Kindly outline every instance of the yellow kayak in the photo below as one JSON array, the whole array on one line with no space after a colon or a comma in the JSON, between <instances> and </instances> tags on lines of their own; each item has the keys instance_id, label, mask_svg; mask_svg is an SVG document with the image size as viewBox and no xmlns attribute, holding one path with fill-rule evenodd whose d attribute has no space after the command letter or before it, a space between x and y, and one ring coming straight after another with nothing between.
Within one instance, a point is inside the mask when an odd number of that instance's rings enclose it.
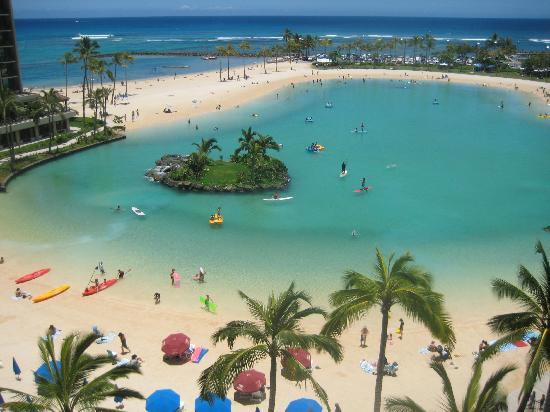
<instances>
[{"instance_id":1,"label":"yellow kayak","mask_svg":"<svg viewBox=\"0 0 550 412\"><path fill-rule=\"evenodd\" d=\"M64 292L70 288L71 287L67 284L63 284L42 294L36 296L32 298L32 302L37 303L43 301L58 295Z\"/></svg>"},{"instance_id":2,"label":"yellow kayak","mask_svg":"<svg viewBox=\"0 0 550 412\"><path fill-rule=\"evenodd\" d=\"M548 114L539 114L538 117L542 119L550 119L550 115Z\"/></svg>"},{"instance_id":3,"label":"yellow kayak","mask_svg":"<svg viewBox=\"0 0 550 412\"><path fill-rule=\"evenodd\" d=\"M221 224L224 222L223 215L215 214L209 219L209 223L212 224Z\"/></svg>"},{"instance_id":4,"label":"yellow kayak","mask_svg":"<svg viewBox=\"0 0 550 412\"><path fill-rule=\"evenodd\" d=\"M318 144L316 146L317 150L323 151L325 150L325 146Z\"/></svg>"}]
</instances>

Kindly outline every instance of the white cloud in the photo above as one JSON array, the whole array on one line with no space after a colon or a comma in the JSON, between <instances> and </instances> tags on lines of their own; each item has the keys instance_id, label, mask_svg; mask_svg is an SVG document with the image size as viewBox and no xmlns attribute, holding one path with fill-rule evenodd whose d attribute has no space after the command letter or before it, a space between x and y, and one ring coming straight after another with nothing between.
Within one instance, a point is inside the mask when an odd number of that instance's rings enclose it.
<instances>
[{"instance_id":1,"label":"white cloud","mask_svg":"<svg viewBox=\"0 0 550 412\"><path fill-rule=\"evenodd\" d=\"M181 4L180 9L185 10L190 10L195 8L196 7L192 6L185 4L186 5L182 5Z\"/></svg>"}]
</instances>

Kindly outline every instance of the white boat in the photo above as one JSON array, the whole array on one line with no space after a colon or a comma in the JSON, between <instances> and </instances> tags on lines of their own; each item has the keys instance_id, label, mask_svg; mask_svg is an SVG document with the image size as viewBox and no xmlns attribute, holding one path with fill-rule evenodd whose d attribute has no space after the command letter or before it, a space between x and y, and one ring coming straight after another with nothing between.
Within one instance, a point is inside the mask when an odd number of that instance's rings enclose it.
<instances>
[{"instance_id":1,"label":"white boat","mask_svg":"<svg viewBox=\"0 0 550 412\"><path fill-rule=\"evenodd\" d=\"M293 199L293 197L280 197L278 198L265 198L262 200L267 201L284 201Z\"/></svg>"},{"instance_id":2,"label":"white boat","mask_svg":"<svg viewBox=\"0 0 550 412\"><path fill-rule=\"evenodd\" d=\"M145 216L145 213L138 208L136 207L131 207L132 212L139 216Z\"/></svg>"},{"instance_id":3,"label":"white boat","mask_svg":"<svg viewBox=\"0 0 550 412\"><path fill-rule=\"evenodd\" d=\"M80 34L79 32L79 35L75 37L72 37L72 40L78 40L87 37L93 40L107 39L115 36L112 34Z\"/></svg>"},{"instance_id":4,"label":"white boat","mask_svg":"<svg viewBox=\"0 0 550 412\"><path fill-rule=\"evenodd\" d=\"M217 58L217 56L202 56L201 59L204 60L216 60Z\"/></svg>"}]
</instances>

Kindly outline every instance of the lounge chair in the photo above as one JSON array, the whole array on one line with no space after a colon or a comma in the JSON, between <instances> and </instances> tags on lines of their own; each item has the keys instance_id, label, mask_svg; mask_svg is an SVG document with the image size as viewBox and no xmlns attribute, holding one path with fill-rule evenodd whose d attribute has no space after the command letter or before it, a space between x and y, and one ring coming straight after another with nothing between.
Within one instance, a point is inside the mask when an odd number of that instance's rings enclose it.
<instances>
[{"instance_id":1,"label":"lounge chair","mask_svg":"<svg viewBox=\"0 0 550 412\"><path fill-rule=\"evenodd\" d=\"M107 349L106 352L108 357L111 359L112 363L112 364L116 364L118 360L117 356L118 356L117 352Z\"/></svg>"},{"instance_id":2,"label":"lounge chair","mask_svg":"<svg viewBox=\"0 0 550 412\"><path fill-rule=\"evenodd\" d=\"M235 391L234 396L235 401L245 405L254 404L258 404L262 402L266 399L265 387L259 391L251 393L246 393Z\"/></svg>"}]
</instances>

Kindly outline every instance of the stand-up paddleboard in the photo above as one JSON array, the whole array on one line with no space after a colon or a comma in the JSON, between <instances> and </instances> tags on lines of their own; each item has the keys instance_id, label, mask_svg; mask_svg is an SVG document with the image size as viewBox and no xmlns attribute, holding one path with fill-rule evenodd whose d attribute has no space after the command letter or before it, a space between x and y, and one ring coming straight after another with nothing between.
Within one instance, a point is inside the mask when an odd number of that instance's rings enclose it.
<instances>
[{"instance_id":1,"label":"stand-up paddleboard","mask_svg":"<svg viewBox=\"0 0 550 412\"><path fill-rule=\"evenodd\" d=\"M37 271L24 275L16 279L15 282L17 284L26 282L34 279L46 274L50 271L50 267L45 269L41 269Z\"/></svg>"},{"instance_id":2,"label":"stand-up paddleboard","mask_svg":"<svg viewBox=\"0 0 550 412\"><path fill-rule=\"evenodd\" d=\"M373 188L371 187L373 186L368 186L366 187L361 189L357 189L353 191L356 193L366 192L368 191Z\"/></svg>"},{"instance_id":3,"label":"stand-up paddleboard","mask_svg":"<svg viewBox=\"0 0 550 412\"><path fill-rule=\"evenodd\" d=\"M213 312L211 313L216 313L217 309L217 304L213 303L214 302L209 302L208 307L207 306L208 311ZM200 303L204 306L205 306L206 298L207 297L201 296L199 298Z\"/></svg>"},{"instance_id":4,"label":"stand-up paddleboard","mask_svg":"<svg viewBox=\"0 0 550 412\"><path fill-rule=\"evenodd\" d=\"M354 133L367 133L367 130L352 130L349 132Z\"/></svg>"},{"instance_id":5,"label":"stand-up paddleboard","mask_svg":"<svg viewBox=\"0 0 550 412\"><path fill-rule=\"evenodd\" d=\"M344 171L340 173L339 177L342 178L346 176L347 176L348 172L348 170L344 170Z\"/></svg>"},{"instance_id":6,"label":"stand-up paddleboard","mask_svg":"<svg viewBox=\"0 0 550 412\"><path fill-rule=\"evenodd\" d=\"M138 208L136 207L131 207L132 212L139 216L145 216L145 213Z\"/></svg>"},{"instance_id":7,"label":"stand-up paddleboard","mask_svg":"<svg viewBox=\"0 0 550 412\"><path fill-rule=\"evenodd\" d=\"M267 201L284 201L293 199L292 195L291 197L287 197L271 198L265 198L262 200Z\"/></svg>"},{"instance_id":8,"label":"stand-up paddleboard","mask_svg":"<svg viewBox=\"0 0 550 412\"><path fill-rule=\"evenodd\" d=\"M82 294L84 296L89 296L100 292L112 286L117 283L118 279L110 279L105 282L100 283L98 287L95 286L95 284L86 288Z\"/></svg>"},{"instance_id":9,"label":"stand-up paddleboard","mask_svg":"<svg viewBox=\"0 0 550 412\"><path fill-rule=\"evenodd\" d=\"M70 288L71 287L67 284L62 284L64 285L59 286L44 293L33 297L32 300L35 303L41 302L56 296L64 292Z\"/></svg>"}]
</instances>

